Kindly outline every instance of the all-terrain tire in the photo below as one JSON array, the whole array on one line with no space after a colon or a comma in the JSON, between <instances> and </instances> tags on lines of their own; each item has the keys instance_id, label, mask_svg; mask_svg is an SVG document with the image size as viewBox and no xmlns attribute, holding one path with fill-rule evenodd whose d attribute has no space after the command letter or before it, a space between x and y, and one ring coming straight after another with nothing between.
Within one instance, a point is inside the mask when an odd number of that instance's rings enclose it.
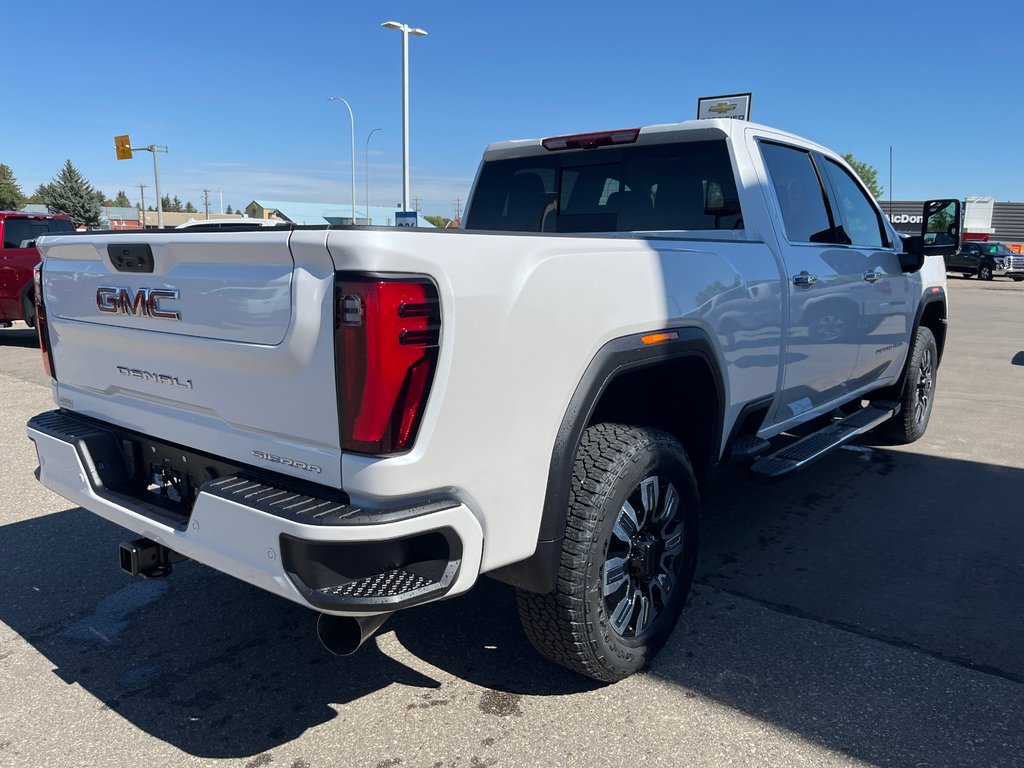
<instances>
[{"instance_id":1,"label":"all-terrain tire","mask_svg":"<svg viewBox=\"0 0 1024 768\"><path fill-rule=\"evenodd\" d=\"M517 590L519 614L528 639L539 652L556 663L600 681L612 682L625 678L650 662L668 639L683 608L696 565L699 531L699 494L695 474L686 452L673 436L656 429L605 423L589 427L584 433L575 460L564 541L556 589L546 595Z\"/></svg>"},{"instance_id":2,"label":"all-terrain tire","mask_svg":"<svg viewBox=\"0 0 1024 768\"><path fill-rule=\"evenodd\" d=\"M899 444L907 444L915 441L925 434L932 409L936 384L938 361L937 345L933 334L929 328L921 325L917 331L910 354L903 390L900 398L901 410L899 414L883 424L881 428L884 435Z\"/></svg>"}]
</instances>

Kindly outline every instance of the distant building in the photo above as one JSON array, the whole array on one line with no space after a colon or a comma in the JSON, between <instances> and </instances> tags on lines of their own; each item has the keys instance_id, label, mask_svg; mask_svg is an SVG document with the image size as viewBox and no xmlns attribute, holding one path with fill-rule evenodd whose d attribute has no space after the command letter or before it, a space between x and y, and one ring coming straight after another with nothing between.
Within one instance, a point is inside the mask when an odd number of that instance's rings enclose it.
<instances>
[{"instance_id":1,"label":"distant building","mask_svg":"<svg viewBox=\"0 0 1024 768\"><path fill-rule=\"evenodd\" d=\"M964 240L983 240L1013 244L1024 244L1024 202L996 202L992 197L970 196L965 201L963 232ZM923 201L879 201L879 207L890 219L897 231L906 234L920 234Z\"/></svg>"},{"instance_id":2,"label":"distant building","mask_svg":"<svg viewBox=\"0 0 1024 768\"><path fill-rule=\"evenodd\" d=\"M352 224L352 204L281 201L260 199L251 201L245 208L245 214L252 218L266 218L307 225L338 224ZM370 206L368 212L366 206L355 206L355 223L361 225L390 226L394 225L396 208L388 206ZM434 228L432 224L421 215L416 218L420 227Z\"/></svg>"}]
</instances>

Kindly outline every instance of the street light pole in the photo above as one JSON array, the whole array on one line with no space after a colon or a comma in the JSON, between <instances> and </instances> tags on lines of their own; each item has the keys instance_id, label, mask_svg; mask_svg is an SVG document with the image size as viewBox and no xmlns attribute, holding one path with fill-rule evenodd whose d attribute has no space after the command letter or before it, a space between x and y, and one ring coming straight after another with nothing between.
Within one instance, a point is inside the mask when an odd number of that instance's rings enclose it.
<instances>
[{"instance_id":1,"label":"street light pole","mask_svg":"<svg viewBox=\"0 0 1024 768\"><path fill-rule=\"evenodd\" d=\"M409 88L408 67L408 38L410 34L417 36L426 36L427 32L423 29L410 27L406 24L394 21L388 21L381 24L384 28L397 29L402 32L402 87L403 109L403 200L402 205L403 211L409 211L410 187L409 162L409 145L408 92Z\"/></svg>"},{"instance_id":2,"label":"street light pole","mask_svg":"<svg viewBox=\"0 0 1024 768\"><path fill-rule=\"evenodd\" d=\"M350 116L351 130L351 198L352 224L356 225L355 198L355 148L354 137L355 133L354 126L354 116L350 105L344 98L331 96L333 97L328 97L328 101L339 101L345 104Z\"/></svg>"},{"instance_id":3,"label":"street light pole","mask_svg":"<svg viewBox=\"0 0 1024 768\"><path fill-rule=\"evenodd\" d=\"M161 200L159 173L157 156L158 152L162 152L167 153L169 149L165 146L159 146L154 144L143 147L131 147L136 151L150 151L153 156L154 166L155 188L157 199L158 227L163 228L164 224L163 219L162 198Z\"/></svg>"},{"instance_id":4,"label":"street light pole","mask_svg":"<svg viewBox=\"0 0 1024 768\"><path fill-rule=\"evenodd\" d=\"M366 138L365 159L365 172L364 176L365 186L366 213L367 223L372 225L372 220L370 214L369 181L369 160L368 151L370 139L374 133L383 130L380 128L373 128Z\"/></svg>"}]
</instances>

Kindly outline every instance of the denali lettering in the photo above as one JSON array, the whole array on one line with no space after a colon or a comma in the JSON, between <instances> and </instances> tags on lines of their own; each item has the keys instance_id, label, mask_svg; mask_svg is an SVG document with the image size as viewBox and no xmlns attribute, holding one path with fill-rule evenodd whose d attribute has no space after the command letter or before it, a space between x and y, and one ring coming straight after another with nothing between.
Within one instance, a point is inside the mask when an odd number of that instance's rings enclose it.
<instances>
[{"instance_id":1,"label":"denali lettering","mask_svg":"<svg viewBox=\"0 0 1024 768\"><path fill-rule=\"evenodd\" d=\"M275 455L256 450L254 450L250 453L257 459L274 463L277 463L320 475L322 471L321 467L288 458Z\"/></svg>"},{"instance_id":2,"label":"denali lettering","mask_svg":"<svg viewBox=\"0 0 1024 768\"><path fill-rule=\"evenodd\" d=\"M147 371L123 366L117 366L118 372L122 375L162 384L165 384L186 389L193 389L193 383L191 379L186 379L183 381L176 377L165 374L160 374Z\"/></svg>"},{"instance_id":3,"label":"denali lettering","mask_svg":"<svg viewBox=\"0 0 1024 768\"><path fill-rule=\"evenodd\" d=\"M180 312L175 310L165 310L160 308L159 303L161 299L176 300L181 297L178 289L160 289L140 288L137 293L125 287L101 286L96 290L96 305L101 312L136 316L147 316L159 319L181 320Z\"/></svg>"}]
</instances>

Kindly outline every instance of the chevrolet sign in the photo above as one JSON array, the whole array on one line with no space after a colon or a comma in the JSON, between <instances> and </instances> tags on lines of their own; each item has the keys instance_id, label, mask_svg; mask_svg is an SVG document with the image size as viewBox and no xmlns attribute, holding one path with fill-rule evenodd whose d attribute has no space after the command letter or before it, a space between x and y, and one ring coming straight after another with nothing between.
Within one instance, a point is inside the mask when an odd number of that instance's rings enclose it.
<instances>
[{"instance_id":1,"label":"chevrolet sign","mask_svg":"<svg viewBox=\"0 0 1024 768\"><path fill-rule=\"evenodd\" d=\"M749 120L752 97L751 93L735 94L712 97L706 97L698 99L698 119L710 119L722 117L741 120Z\"/></svg>"}]
</instances>

